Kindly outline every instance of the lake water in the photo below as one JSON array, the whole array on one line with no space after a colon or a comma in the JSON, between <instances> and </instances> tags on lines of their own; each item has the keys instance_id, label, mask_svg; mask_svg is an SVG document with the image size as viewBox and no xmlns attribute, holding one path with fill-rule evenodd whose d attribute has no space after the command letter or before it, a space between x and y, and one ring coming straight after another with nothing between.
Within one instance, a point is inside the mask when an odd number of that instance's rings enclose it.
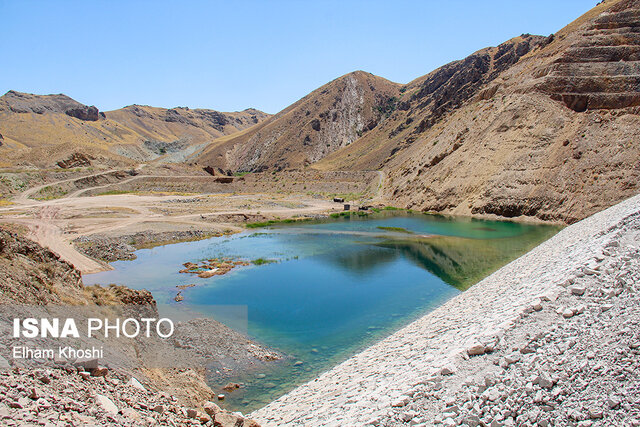
<instances>
[{"instance_id":1,"label":"lake water","mask_svg":"<svg viewBox=\"0 0 640 427\"><path fill-rule=\"evenodd\" d=\"M170 245L137 251L137 260L113 262L114 270L83 277L86 285L116 283L152 292L161 312L179 313L194 312L212 317L286 354L286 359L244 374L222 379L214 374L210 379L215 391L230 380L245 383L245 387L227 395L224 407L245 412L258 408L431 310L559 231L559 227L396 212L382 212L369 217L351 217L273 227L226 237ZM226 275L205 279L179 272L185 262L196 262L221 257L243 260L268 260L265 264L237 267ZM182 291L183 301L175 303L176 285L197 284Z\"/></svg>"}]
</instances>

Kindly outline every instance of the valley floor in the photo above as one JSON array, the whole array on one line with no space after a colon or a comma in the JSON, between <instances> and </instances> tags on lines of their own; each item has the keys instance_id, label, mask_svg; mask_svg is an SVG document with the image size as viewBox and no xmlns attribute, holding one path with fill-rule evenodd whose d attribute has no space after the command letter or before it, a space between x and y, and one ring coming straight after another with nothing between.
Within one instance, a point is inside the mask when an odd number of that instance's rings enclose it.
<instances>
[{"instance_id":1,"label":"valley floor","mask_svg":"<svg viewBox=\"0 0 640 427\"><path fill-rule=\"evenodd\" d=\"M640 196L636 196L571 226L525 255L507 265L434 311L315 379L250 415L265 425L435 425L581 425L640 425L640 347L638 297L640 273Z\"/></svg>"},{"instance_id":2,"label":"valley floor","mask_svg":"<svg viewBox=\"0 0 640 427\"><path fill-rule=\"evenodd\" d=\"M331 201L334 195L339 195L350 201L369 202L381 193L383 177L382 172L326 173L314 171L271 174L257 174L247 177L213 177L196 169L173 171L143 167L135 171L114 170L81 172L72 177L39 183L27 182L28 188L14 195L10 201L0 205L0 223L11 224L25 232L29 238L52 250L71 263L83 273L94 273L112 268L105 261L113 261L111 250L91 250L108 240L129 241L138 240L144 247L243 231L245 223L323 215L343 210L342 204ZM3 179L16 181L21 173L0 174ZM79 239L81 245L73 244Z\"/></svg>"}]
</instances>

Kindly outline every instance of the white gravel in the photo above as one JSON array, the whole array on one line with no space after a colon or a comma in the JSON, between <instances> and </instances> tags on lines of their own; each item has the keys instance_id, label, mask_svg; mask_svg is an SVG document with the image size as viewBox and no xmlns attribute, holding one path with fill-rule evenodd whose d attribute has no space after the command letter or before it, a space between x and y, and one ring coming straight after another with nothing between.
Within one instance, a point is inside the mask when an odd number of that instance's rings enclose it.
<instances>
[{"instance_id":1,"label":"white gravel","mask_svg":"<svg viewBox=\"0 0 640 427\"><path fill-rule=\"evenodd\" d=\"M638 334L640 311L635 290L639 290L640 196L636 196L566 228L552 238L408 326L250 415L265 425L430 425L434 424L455 425L640 425Z\"/></svg>"}]
</instances>

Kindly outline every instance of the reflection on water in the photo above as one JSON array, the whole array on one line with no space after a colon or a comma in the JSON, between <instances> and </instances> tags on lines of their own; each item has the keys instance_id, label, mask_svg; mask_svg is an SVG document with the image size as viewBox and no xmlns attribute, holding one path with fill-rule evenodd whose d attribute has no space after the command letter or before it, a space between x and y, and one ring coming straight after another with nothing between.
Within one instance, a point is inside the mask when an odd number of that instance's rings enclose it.
<instances>
[{"instance_id":1,"label":"reflection on water","mask_svg":"<svg viewBox=\"0 0 640 427\"><path fill-rule=\"evenodd\" d=\"M283 351L291 357L261 371L226 378L210 377L214 389L229 380L246 383L245 387L228 395L224 406L245 412L259 407L392 332L417 317L431 310L558 231L557 227L394 212L372 218L351 218L273 228L264 232L171 245L137 252L138 260L113 263L115 270L85 277L85 283L119 283L150 290L162 309L192 310L217 319L233 327L238 320L226 315L220 306L247 307L248 333L259 341ZM278 262L264 265L237 268L227 275L204 279L178 273L183 262L228 257L250 260L261 258ZM182 292L184 301L175 304L176 285L189 283L198 285Z\"/></svg>"}]
</instances>

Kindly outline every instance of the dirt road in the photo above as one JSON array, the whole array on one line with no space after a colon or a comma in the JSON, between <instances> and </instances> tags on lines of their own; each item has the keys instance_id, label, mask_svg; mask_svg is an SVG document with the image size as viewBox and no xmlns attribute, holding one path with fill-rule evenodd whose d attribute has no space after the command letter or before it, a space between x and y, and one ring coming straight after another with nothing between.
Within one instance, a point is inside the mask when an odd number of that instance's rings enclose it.
<instances>
[{"instance_id":1,"label":"dirt road","mask_svg":"<svg viewBox=\"0 0 640 427\"><path fill-rule=\"evenodd\" d=\"M123 194L86 197L79 197L83 192L108 186L102 185L79 190L59 199L43 201L33 200L29 197L45 187L75 180L70 179L30 188L13 199L14 204L0 209L0 222L20 224L29 228L29 237L52 250L86 274L110 269L109 265L92 259L78 252L71 242L79 236L101 233L134 232L142 228L170 230L187 227L215 231L240 231L244 229L236 224L216 220L217 217L227 217L237 215L275 218L331 212L340 208L330 201L299 195L233 194L192 196ZM148 177L154 175L137 175L121 182ZM114 171L108 171L93 175L101 175Z\"/></svg>"}]
</instances>

